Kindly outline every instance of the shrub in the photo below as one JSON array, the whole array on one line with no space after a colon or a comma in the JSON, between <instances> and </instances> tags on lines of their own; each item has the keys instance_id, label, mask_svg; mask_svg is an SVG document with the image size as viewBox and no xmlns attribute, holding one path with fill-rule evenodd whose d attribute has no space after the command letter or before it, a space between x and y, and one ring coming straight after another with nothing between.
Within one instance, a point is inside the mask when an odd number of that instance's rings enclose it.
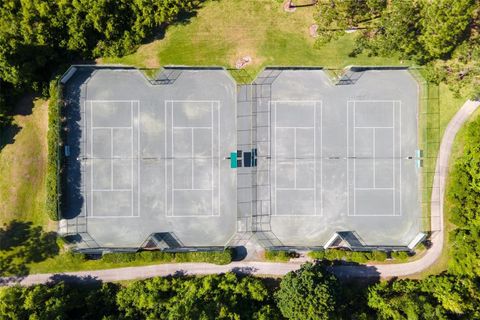
<instances>
[{"instance_id":1,"label":"shrub","mask_svg":"<svg viewBox=\"0 0 480 320\"><path fill-rule=\"evenodd\" d=\"M325 251L312 251L308 253L308 256L313 259L319 260L323 260L325 256Z\"/></svg>"},{"instance_id":2,"label":"shrub","mask_svg":"<svg viewBox=\"0 0 480 320\"><path fill-rule=\"evenodd\" d=\"M409 256L408 252L404 251L395 251L391 253L391 257L396 260L403 261L405 261Z\"/></svg>"},{"instance_id":3,"label":"shrub","mask_svg":"<svg viewBox=\"0 0 480 320\"><path fill-rule=\"evenodd\" d=\"M373 251L372 254L372 260L382 262L386 260L387 258L387 253L383 251Z\"/></svg>"},{"instance_id":4,"label":"shrub","mask_svg":"<svg viewBox=\"0 0 480 320\"><path fill-rule=\"evenodd\" d=\"M206 251L184 252L173 252L151 251L143 251L132 253L121 253L117 252L113 253L107 253L102 256L102 260L106 262L113 263L151 262L168 263L195 262L203 262L217 264L221 265L230 263L232 260L232 250L228 249L221 251Z\"/></svg>"},{"instance_id":5,"label":"shrub","mask_svg":"<svg viewBox=\"0 0 480 320\"><path fill-rule=\"evenodd\" d=\"M59 212L59 206L60 190L59 181L60 159L60 152L59 148L60 142L60 105L61 91L57 84L57 80L55 80L50 83L50 96L48 118L48 130L47 134L48 150L48 155L46 179L46 211L49 218L55 221L60 219L58 212Z\"/></svg>"},{"instance_id":6,"label":"shrub","mask_svg":"<svg viewBox=\"0 0 480 320\"><path fill-rule=\"evenodd\" d=\"M319 260L340 261L354 262L359 263L365 263L369 261L385 261L387 257L386 253L382 251L364 251L366 252L358 251L352 251L337 249L330 249L323 251L312 251L307 255L311 258Z\"/></svg>"},{"instance_id":7,"label":"shrub","mask_svg":"<svg viewBox=\"0 0 480 320\"><path fill-rule=\"evenodd\" d=\"M291 258L295 258L296 257L296 253L292 251L278 250L266 250L265 254L265 258L267 261L280 262L286 262L290 260Z\"/></svg>"}]
</instances>

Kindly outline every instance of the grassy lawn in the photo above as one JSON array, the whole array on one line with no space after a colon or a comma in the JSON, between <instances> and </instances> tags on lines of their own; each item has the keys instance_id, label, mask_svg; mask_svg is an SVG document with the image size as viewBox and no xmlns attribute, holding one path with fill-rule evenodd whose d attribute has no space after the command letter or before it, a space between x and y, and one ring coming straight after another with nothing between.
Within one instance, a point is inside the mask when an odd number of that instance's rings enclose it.
<instances>
[{"instance_id":1,"label":"grassy lawn","mask_svg":"<svg viewBox=\"0 0 480 320\"><path fill-rule=\"evenodd\" d=\"M395 57L370 57L363 55L348 57L354 46L355 34L348 34L320 49L313 49L314 39L309 36L308 29L313 22L314 7L300 9L293 13L287 13L283 11L281 3L275 0L220 0L218 1L206 1L195 17L187 23L170 26L167 30L164 38L140 47L136 53L122 58L109 58L99 59L100 63L120 63L153 68L163 65L173 64L196 65L218 65L228 67L234 67L236 59L246 56L252 57L252 62L246 69L255 72L267 65L299 65L337 67L343 67L351 64L386 65L398 65L402 63Z\"/></svg>"},{"instance_id":2,"label":"grassy lawn","mask_svg":"<svg viewBox=\"0 0 480 320\"><path fill-rule=\"evenodd\" d=\"M0 150L0 224L2 225L14 219L31 222L48 230L54 229L55 224L50 222L45 213L45 178L47 147L47 113L48 109L47 102L43 100L32 100L32 96L25 96L16 107L13 127L2 132L2 146Z\"/></svg>"}]
</instances>

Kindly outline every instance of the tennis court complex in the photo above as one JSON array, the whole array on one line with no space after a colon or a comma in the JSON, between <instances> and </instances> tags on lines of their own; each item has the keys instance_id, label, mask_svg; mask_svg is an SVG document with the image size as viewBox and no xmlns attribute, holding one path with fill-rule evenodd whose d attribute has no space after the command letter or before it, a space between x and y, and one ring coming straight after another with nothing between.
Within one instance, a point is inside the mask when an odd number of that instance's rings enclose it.
<instances>
[{"instance_id":1,"label":"tennis court complex","mask_svg":"<svg viewBox=\"0 0 480 320\"><path fill-rule=\"evenodd\" d=\"M407 70L360 70L353 72L346 82L333 84L323 69L265 69L251 85L238 86L225 69L166 68L151 80L134 68L78 67L63 81L68 129L65 149L66 161L64 201L62 210L68 235L78 233L89 247L114 248L133 248L143 246L176 249L187 247L214 247L238 244L233 239L244 234L268 233L275 240L269 245L321 247L337 232L354 232L362 243L374 246L406 246L421 230L417 130L418 92L417 83Z\"/></svg>"}]
</instances>

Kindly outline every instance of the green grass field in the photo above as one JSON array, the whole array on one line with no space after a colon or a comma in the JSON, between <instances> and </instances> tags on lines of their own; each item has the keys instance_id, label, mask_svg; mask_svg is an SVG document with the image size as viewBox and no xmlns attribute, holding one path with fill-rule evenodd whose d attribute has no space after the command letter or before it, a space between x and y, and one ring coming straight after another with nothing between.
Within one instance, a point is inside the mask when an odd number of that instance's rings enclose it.
<instances>
[{"instance_id":1,"label":"green grass field","mask_svg":"<svg viewBox=\"0 0 480 320\"><path fill-rule=\"evenodd\" d=\"M25 96L16 107L17 114L14 118L13 126L2 131L2 142L9 140L0 150L0 226L14 219L31 222L36 225L42 226L46 229L51 230L55 227L49 220L45 213L45 179L47 148L46 136L47 130L47 115L48 107L45 100L34 100L29 96Z\"/></svg>"},{"instance_id":2,"label":"green grass field","mask_svg":"<svg viewBox=\"0 0 480 320\"><path fill-rule=\"evenodd\" d=\"M363 54L356 57L348 57L354 47L355 34L348 34L320 49L313 49L314 40L309 34L308 28L313 22L314 7L300 9L293 13L287 13L283 11L281 3L275 0L221 0L217 1L206 1L195 17L188 23L169 26L164 38L140 47L136 53L122 58L105 58L98 61L104 63L117 63L133 65L141 67L157 67L170 64L191 65L218 65L233 68L237 59L246 56L252 57L252 63L246 69L255 73L267 65L287 65L320 66L340 68L351 64L362 65L399 65L403 63L395 57L369 57Z\"/></svg>"}]
</instances>

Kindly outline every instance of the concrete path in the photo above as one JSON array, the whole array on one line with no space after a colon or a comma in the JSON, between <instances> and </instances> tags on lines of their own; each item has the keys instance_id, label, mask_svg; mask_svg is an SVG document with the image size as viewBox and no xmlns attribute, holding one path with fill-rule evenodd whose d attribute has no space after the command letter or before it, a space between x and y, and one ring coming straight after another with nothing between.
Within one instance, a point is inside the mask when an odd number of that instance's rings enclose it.
<instances>
[{"instance_id":1,"label":"concrete path","mask_svg":"<svg viewBox=\"0 0 480 320\"><path fill-rule=\"evenodd\" d=\"M454 139L458 131L469 117L480 105L479 101L467 101L451 120L446 129L441 143L436 165L436 173L434 179L433 190L439 190L432 193L431 210L431 230L436 230L431 237L431 247L421 259L409 263L380 265L369 264L357 266L337 266L332 268L333 272L341 277L379 277L384 278L405 276L423 271L434 263L440 256L443 248L444 240L443 200L445 192L445 184L448 171L448 164ZM18 283L25 285L40 283L45 283L49 281L65 279L86 281L90 280L115 281L137 279L176 274L200 275L224 273L229 271L248 274L280 276L299 268L301 263L238 262L237 262L222 266L203 263L166 264L140 267L134 267L91 271L73 272L61 274L34 274L21 278L0 278L0 284L7 285Z\"/></svg>"}]
</instances>

